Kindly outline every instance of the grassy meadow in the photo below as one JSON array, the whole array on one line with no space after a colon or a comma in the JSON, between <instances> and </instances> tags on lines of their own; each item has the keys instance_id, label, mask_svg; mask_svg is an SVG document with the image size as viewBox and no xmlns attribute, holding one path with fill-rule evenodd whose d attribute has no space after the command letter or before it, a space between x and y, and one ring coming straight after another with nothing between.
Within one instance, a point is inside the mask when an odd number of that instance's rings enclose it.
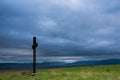
<instances>
[{"instance_id":1,"label":"grassy meadow","mask_svg":"<svg viewBox=\"0 0 120 80\"><path fill-rule=\"evenodd\" d=\"M120 80L120 65L108 65L104 66L91 66L75 67L65 68L49 69L38 69L37 71L37 75L33 76L31 76L31 71L27 70L26 71L24 70L5 71L0 71L0 80Z\"/></svg>"}]
</instances>

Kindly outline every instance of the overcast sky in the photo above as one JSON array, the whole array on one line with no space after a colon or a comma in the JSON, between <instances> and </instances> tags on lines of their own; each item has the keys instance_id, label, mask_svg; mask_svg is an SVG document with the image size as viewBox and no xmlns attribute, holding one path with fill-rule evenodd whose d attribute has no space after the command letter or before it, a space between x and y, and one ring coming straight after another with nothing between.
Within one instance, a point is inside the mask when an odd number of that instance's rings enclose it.
<instances>
[{"instance_id":1,"label":"overcast sky","mask_svg":"<svg viewBox=\"0 0 120 80\"><path fill-rule=\"evenodd\" d=\"M119 58L120 56L120 4L119 6L120 0L0 0L0 62L32 62L32 37L35 36L37 37L37 41L39 46L37 49L37 60L38 62L43 61L55 61L74 62L80 60L102 59L115 58Z\"/></svg>"}]
</instances>

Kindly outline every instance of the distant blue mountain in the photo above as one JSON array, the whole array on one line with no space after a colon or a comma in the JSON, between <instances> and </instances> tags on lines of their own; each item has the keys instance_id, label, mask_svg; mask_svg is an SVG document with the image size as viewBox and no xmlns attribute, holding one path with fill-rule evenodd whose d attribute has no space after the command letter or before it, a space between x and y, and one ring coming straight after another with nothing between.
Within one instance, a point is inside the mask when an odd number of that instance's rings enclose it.
<instances>
[{"instance_id":1,"label":"distant blue mountain","mask_svg":"<svg viewBox=\"0 0 120 80\"><path fill-rule=\"evenodd\" d=\"M56 68L65 67L80 66L86 66L101 65L111 65L120 64L120 59L107 59L105 60L94 60L84 61L80 61L73 63L58 62L49 62L37 63L37 68ZM11 69L31 69L32 67L32 63L0 63L0 70Z\"/></svg>"},{"instance_id":2,"label":"distant blue mountain","mask_svg":"<svg viewBox=\"0 0 120 80\"><path fill-rule=\"evenodd\" d=\"M87 66L100 65L111 65L120 64L120 59L108 59L104 60L97 60L83 61L79 61L74 63L68 64L72 66L78 66L76 65L81 66Z\"/></svg>"}]
</instances>

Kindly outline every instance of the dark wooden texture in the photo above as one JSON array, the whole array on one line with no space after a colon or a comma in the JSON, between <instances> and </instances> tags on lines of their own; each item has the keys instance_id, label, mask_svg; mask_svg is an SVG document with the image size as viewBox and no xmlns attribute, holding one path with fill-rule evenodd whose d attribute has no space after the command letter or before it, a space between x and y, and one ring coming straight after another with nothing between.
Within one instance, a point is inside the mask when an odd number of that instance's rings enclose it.
<instances>
[{"instance_id":1,"label":"dark wooden texture","mask_svg":"<svg viewBox=\"0 0 120 80\"><path fill-rule=\"evenodd\" d=\"M36 37L33 37L33 43L32 47L33 51L33 73L36 73L36 49L38 46L38 44L36 42Z\"/></svg>"}]
</instances>

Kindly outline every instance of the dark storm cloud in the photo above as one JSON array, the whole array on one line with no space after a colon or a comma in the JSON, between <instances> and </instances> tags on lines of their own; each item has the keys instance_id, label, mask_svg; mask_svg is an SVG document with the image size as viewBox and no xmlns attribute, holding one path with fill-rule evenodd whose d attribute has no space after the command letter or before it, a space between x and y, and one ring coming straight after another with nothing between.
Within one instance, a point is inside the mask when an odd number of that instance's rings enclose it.
<instances>
[{"instance_id":1,"label":"dark storm cloud","mask_svg":"<svg viewBox=\"0 0 120 80\"><path fill-rule=\"evenodd\" d=\"M120 50L119 51L120 45L119 43L120 39L120 30L119 26L120 26L119 20L120 22L119 8L120 8L119 4L119 0L109 1L111 0L99 0L101 1L95 0L67 0L69 1L63 0L11 0L1 0L0 3L0 62L27 62L27 60L31 61L32 52L31 48L32 42L32 38L33 36L37 36L37 38L39 45L37 54L38 60L41 60L40 57L47 57L48 59L42 59L45 60L49 60L49 59L53 60L52 58L55 57L62 57L67 56L68 60L72 59L74 63L74 58L70 58L68 57L79 56L84 57L82 58L76 59L80 60L84 58L91 59L95 59L96 57L102 59L103 56L106 56L106 58L110 58L114 53L114 57L119 56L120 56L119 54Z\"/></svg>"}]
</instances>

